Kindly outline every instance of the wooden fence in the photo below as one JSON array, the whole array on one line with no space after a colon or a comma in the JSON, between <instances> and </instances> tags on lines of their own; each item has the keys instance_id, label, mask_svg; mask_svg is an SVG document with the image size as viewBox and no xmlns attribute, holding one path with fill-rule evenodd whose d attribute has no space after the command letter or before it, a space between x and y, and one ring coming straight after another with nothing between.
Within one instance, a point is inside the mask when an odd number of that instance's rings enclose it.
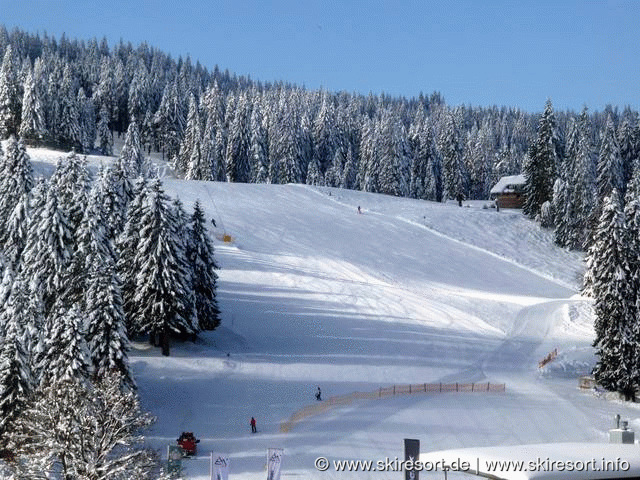
<instances>
[{"instance_id":1,"label":"wooden fence","mask_svg":"<svg viewBox=\"0 0 640 480\"><path fill-rule=\"evenodd\" d=\"M370 400L384 398L397 395L407 395L423 393L472 392L505 392L506 389L505 384L493 384L489 382L483 383L431 383L400 385L395 385L368 392L355 392L343 395L330 397L325 400L306 406L295 412L291 416L288 420L282 422L280 429L283 433L289 432L293 427L297 423L303 419L321 414L331 408L350 404L355 400Z\"/></svg>"}]
</instances>

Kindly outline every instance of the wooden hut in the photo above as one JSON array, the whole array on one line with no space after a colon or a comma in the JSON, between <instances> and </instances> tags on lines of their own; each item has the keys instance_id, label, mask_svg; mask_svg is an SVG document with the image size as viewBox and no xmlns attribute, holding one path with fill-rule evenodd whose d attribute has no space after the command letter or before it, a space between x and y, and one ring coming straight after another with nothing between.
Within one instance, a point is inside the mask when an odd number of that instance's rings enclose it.
<instances>
[{"instance_id":1,"label":"wooden hut","mask_svg":"<svg viewBox=\"0 0 640 480\"><path fill-rule=\"evenodd\" d=\"M506 176L501 178L495 186L491 189L490 194L491 199L494 199L498 208L522 208L524 201L524 196L525 176L520 174L521 175Z\"/></svg>"}]
</instances>

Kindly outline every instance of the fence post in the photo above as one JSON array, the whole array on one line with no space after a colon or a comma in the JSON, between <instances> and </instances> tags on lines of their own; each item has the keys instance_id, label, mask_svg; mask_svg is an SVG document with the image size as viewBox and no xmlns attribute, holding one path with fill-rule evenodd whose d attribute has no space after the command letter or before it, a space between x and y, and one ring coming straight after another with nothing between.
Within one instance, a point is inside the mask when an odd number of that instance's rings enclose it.
<instances>
[{"instance_id":1,"label":"fence post","mask_svg":"<svg viewBox=\"0 0 640 480\"><path fill-rule=\"evenodd\" d=\"M472 385L471 391L474 392L474 383L472 382L471 386Z\"/></svg>"},{"instance_id":2,"label":"fence post","mask_svg":"<svg viewBox=\"0 0 640 480\"><path fill-rule=\"evenodd\" d=\"M425 394L427 390L426 387L426 383L424 383L424 390Z\"/></svg>"},{"instance_id":3,"label":"fence post","mask_svg":"<svg viewBox=\"0 0 640 480\"><path fill-rule=\"evenodd\" d=\"M410 383L409 385L409 394L413 393L412 392L412 387Z\"/></svg>"}]
</instances>

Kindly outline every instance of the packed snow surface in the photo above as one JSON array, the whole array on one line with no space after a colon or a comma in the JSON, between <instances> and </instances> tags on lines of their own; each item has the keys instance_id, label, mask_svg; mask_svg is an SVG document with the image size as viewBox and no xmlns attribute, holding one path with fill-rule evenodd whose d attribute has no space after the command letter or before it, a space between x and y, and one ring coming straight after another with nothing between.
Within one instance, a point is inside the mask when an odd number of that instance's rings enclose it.
<instances>
[{"instance_id":1,"label":"packed snow surface","mask_svg":"<svg viewBox=\"0 0 640 480\"><path fill-rule=\"evenodd\" d=\"M487 209L488 202L468 202L461 208L452 203L440 204L353 191L298 185L257 185L183 181L166 177L166 192L180 197L188 210L198 198L216 227L210 224L219 265L218 299L222 313L222 327L200 335L195 343L174 343L170 358L144 343L134 343L130 358L144 407L158 417L146 443L164 453L182 431L193 431L200 440L196 457L184 461L186 479L209 479L209 451L229 455L232 479L265 479L267 447L284 448L282 476L309 479L396 479L401 473L319 471L313 466L316 458L378 461L403 456L403 438L419 438L422 452L461 448L553 442L605 442L616 412L640 428L640 416L634 406L578 388L578 377L589 372L594 362L592 321L589 301L578 294L583 267L583 255L554 247L551 232L526 219L519 211ZM325 399L354 392L373 392L384 386L439 383L505 383L506 392L476 392L422 393L354 401L299 420L286 434L280 425L303 407L317 404L313 394L320 385ZM45 173L52 162L46 151L29 150L38 171ZM555 348L558 356L541 370L537 364ZM250 417L257 419L258 434L251 434ZM101 159L91 157L90 164L95 168Z\"/></svg>"}]
</instances>

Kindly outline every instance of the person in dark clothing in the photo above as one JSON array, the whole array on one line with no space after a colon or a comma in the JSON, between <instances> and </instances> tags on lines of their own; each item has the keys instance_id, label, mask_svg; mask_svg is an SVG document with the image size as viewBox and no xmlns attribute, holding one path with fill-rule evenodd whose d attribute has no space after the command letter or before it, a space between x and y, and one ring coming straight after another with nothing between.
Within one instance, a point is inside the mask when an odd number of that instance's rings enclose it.
<instances>
[{"instance_id":1,"label":"person in dark clothing","mask_svg":"<svg viewBox=\"0 0 640 480\"><path fill-rule=\"evenodd\" d=\"M252 416L250 423L252 433L257 433L256 422L255 418L253 417Z\"/></svg>"},{"instance_id":2,"label":"person in dark clothing","mask_svg":"<svg viewBox=\"0 0 640 480\"><path fill-rule=\"evenodd\" d=\"M319 386L317 388L316 395L315 395L317 400L320 401L321 401L321 390Z\"/></svg>"}]
</instances>

